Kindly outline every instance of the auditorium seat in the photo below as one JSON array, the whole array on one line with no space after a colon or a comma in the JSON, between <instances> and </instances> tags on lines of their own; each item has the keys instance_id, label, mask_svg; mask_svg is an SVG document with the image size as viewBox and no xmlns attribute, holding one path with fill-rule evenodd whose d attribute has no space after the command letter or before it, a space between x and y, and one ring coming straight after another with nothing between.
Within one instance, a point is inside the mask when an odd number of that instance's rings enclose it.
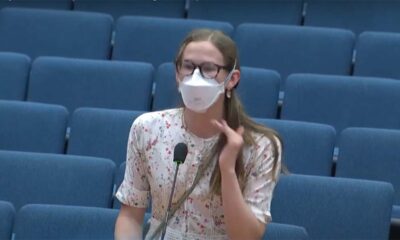
<instances>
[{"instance_id":1,"label":"auditorium seat","mask_svg":"<svg viewBox=\"0 0 400 240\"><path fill-rule=\"evenodd\" d=\"M365 32L362 32L359 37L356 44L356 58L354 66L354 75L363 76L369 76L393 78L400 79L400 71L398 64L400 61L400 33Z\"/></svg>"},{"instance_id":2,"label":"auditorium seat","mask_svg":"<svg viewBox=\"0 0 400 240\"><path fill-rule=\"evenodd\" d=\"M352 76L340 76L308 74L294 74L287 79L284 98L281 115L282 119L314 122L327 124L334 126L338 134L345 128L350 127L368 127L400 129L400 109L396 103L400 101L400 82L392 79L360 77Z\"/></svg>"},{"instance_id":3,"label":"auditorium seat","mask_svg":"<svg viewBox=\"0 0 400 240\"><path fill-rule=\"evenodd\" d=\"M115 222L118 215L119 210L95 207L73 206L58 205L36 204L28 204L21 208L17 214L13 235L15 240L24 239L77 239L114 239ZM143 224L146 225L150 215L146 213ZM146 233L147 226L144 226L144 233Z\"/></svg>"},{"instance_id":4,"label":"auditorium seat","mask_svg":"<svg viewBox=\"0 0 400 240\"><path fill-rule=\"evenodd\" d=\"M11 235L14 219L16 213L14 207L10 202L4 201L0 201L0 239L4 240L8 240L11 239Z\"/></svg>"},{"instance_id":5,"label":"auditorium seat","mask_svg":"<svg viewBox=\"0 0 400 240\"><path fill-rule=\"evenodd\" d=\"M277 118L278 114L278 103L279 93L281 82L280 74L275 71L266 69L249 67L241 67L241 76L239 84L237 87L237 92L241 101L242 101L244 109L249 115L253 117L266 118Z\"/></svg>"},{"instance_id":6,"label":"auditorium seat","mask_svg":"<svg viewBox=\"0 0 400 240\"><path fill-rule=\"evenodd\" d=\"M312 176L291 174L291 175L281 177L275 189L271 205L271 214L274 222L302 226L306 229L310 239L388 239L389 235L390 219L394 191L392 185L386 182L330 177Z\"/></svg>"},{"instance_id":7,"label":"auditorium seat","mask_svg":"<svg viewBox=\"0 0 400 240\"><path fill-rule=\"evenodd\" d=\"M175 64L171 62L161 64L157 67L154 76L154 81L155 87L152 105L152 110L154 111L183 106L182 98L178 90L178 86L176 80L176 75Z\"/></svg>"},{"instance_id":8,"label":"auditorium seat","mask_svg":"<svg viewBox=\"0 0 400 240\"><path fill-rule=\"evenodd\" d=\"M278 110L278 98L281 80L279 74L276 72L271 70L247 67L241 67L241 79L237 89L238 94L242 102L247 113L253 117L268 118L276 118ZM175 73L175 65L172 63L163 63L157 69L155 75L155 91L152 110L158 110L182 106L181 96L178 90Z\"/></svg>"},{"instance_id":9,"label":"auditorium seat","mask_svg":"<svg viewBox=\"0 0 400 240\"><path fill-rule=\"evenodd\" d=\"M383 181L391 183L395 190L395 196L394 203L399 209L400 205L400 176L399 172L400 168L400 130L379 129L365 128L347 128L340 135L338 159L336 165L336 176L341 177L356 178ZM396 217L400 219L400 215Z\"/></svg>"},{"instance_id":10,"label":"auditorium seat","mask_svg":"<svg viewBox=\"0 0 400 240\"><path fill-rule=\"evenodd\" d=\"M397 23L400 22L400 2L396 0L337 0L333 1L319 0L306 0L307 5L304 20L304 25L315 26L343 28L352 30L356 35L364 31L375 31L400 32L400 25Z\"/></svg>"},{"instance_id":11,"label":"auditorium seat","mask_svg":"<svg viewBox=\"0 0 400 240\"><path fill-rule=\"evenodd\" d=\"M393 218L400 219L400 206L393 206L393 210L392 215Z\"/></svg>"},{"instance_id":12,"label":"auditorium seat","mask_svg":"<svg viewBox=\"0 0 400 240\"><path fill-rule=\"evenodd\" d=\"M15 7L32 8L53 9L68 10L72 9L72 0L36 0L32 1L26 0L1 0L0 3L0 8L7 7Z\"/></svg>"},{"instance_id":13,"label":"auditorium seat","mask_svg":"<svg viewBox=\"0 0 400 240\"><path fill-rule=\"evenodd\" d=\"M314 73L327 74L350 75L352 60L353 48L355 37L353 33L347 30L297 26L262 24L245 24L238 25L234 37L238 46L241 65L246 66L265 68L276 70L281 76L282 80L286 80L287 76L293 73Z\"/></svg>"},{"instance_id":14,"label":"auditorium seat","mask_svg":"<svg viewBox=\"0 0 400 240\"><path fill-rule=\"evenodd\" d=\"M112 56L112 60L142 61L152 63L156 69L161 63L174 61L180 45L186 35L192 30L196 28L210 28L222 30L231 36L233 32L233 26L228 23L211 21L167 18L132 16L125 16L118 19L116 25L115 41Z\"/></svg>"},{"instance_id":15,"label":"auditorium seat","mask_svg":"<svg viewBox=\"0 0 400 240\"><path fill-rule=\"evenodd\" d=\"M126 62L97 60L77 59L73 59L54 57L41 57L33 61L30 79L28 94L28 101L51 103L62 105L66 107L72 114L76 108L83 107L109 108L114 109L137 110L149 111L151 104L151 97L153 68L149 63Z\"/></svg>"},{"instance_id":16,"label":"auditorium seat","mask_svg":"<svg viewBox=\"0 0 400 240\"><path fill-rule=\"evenodd\" d=\"M17 210L26 204L32 203L55 204L75 205L99 207L111 207L113 181L115 170L115 164L109 159L90 157L55 154L31 153L7 151L0 151L0 200L8 201L12 203Z\"/></svg>"},{"instance_id":17,"label":"auditorium seat","mask_svg":"<svg viewBox=\"0 0 400 240\"><path fill-rule=\"evenodd\" d=\"M309 238L306 229L303 227L298 226L294 225L277 223L273 222L269 222L267 226L263 238L263 240L295 240L293 239L300 240L308 240Z\"/></svg>"},{"instance_id":18,"label":"auditorium seat","mask_svg":"<svg viewBox=\"0 0 400 240\"><path fill-rule=\"evenodd\" d=\"M68 116L68 112L64 107L57 105L34 103L18 101L12 101L0 100L0 149L4 150L27 151L34 152L64 153L66 129Z\"/></svg>"},{"instance_id":19,"label":"auditorium seat","mask_svg":"<svg viewBox=\"0 0 400 240\"><path fill-rule=\"evenodd\" d=\"M110 54L112 26L113 22L112 17L106 14L68 11L20 8L2 8L0 12L0 51L5 51L16 52L26 54L33 59L39 56L55 56L85 58L98 59L109 59Z\"/></svg>"},{"instance_id":20,"label":"auditorium seat","mask_svg":"<svg viewBox=\"0 0 400 240\"><path fill-rule=\"evenodd\" d=\"M0 99L9 100L25 100L26 96L26 91L28 80L31 61L29 57L25 55L15 53L1 52L0 55Z\"/></svg>"},{"instance_id":21,"label":"auditorium seat","mask_svg":"<svg viewBox=\"0 0 400 240\"><path fill-rule=\"evenodd\" d=\"M118 215L118 210L95 207L71 206L61 205L29 204L22 207L18 212L16 218L14 230L14 239L73 239L113 239L115 222Z\"/></svg>"},{"instance_id":22,"label":"auditorium seat","mask_svg":"<svg viewBox=\"0 0 400 240\"><path fill-rule=\"evenodd\" d=\"M131 0L104 0L100 1L96 0L74 0L74 10L83 11L89 11L102 12L110 14L116 19L122 16L128 15L149 16L165 17L180 18L184 18L185 14L185 0L159 0L155 1Z\"/></svg>"},{"instance_id":23,"label":"auditorium seat","mask_svg":"<svg viewBox=\"0 0 400 240\"><path fill-rule=\"evenodd\" d=\"M128 141L128 137L131 126L136 117L140 115L142 112L120 110L85 108L79 108L72 114L71 131L68 143L67 154L78 155L82 155L107 158L113 160L118 167L126 159L126 153Z\"/></svg>"},{"instance_id":24,"label":"auditorium seat","mask_svg":"<svg viewBox=\"0 0 400 240\"><path fill-rule=\"evenodd\" d=\"M271 119L255 119L257 122L262 124L277 131L283 142L283 162L290 173L327 176L332 176L333 159L333 155L336 138L336 134L335 129L331 126L323 124Z\"/></svg>"},{"instance_id":25,"label":"auditorium seat","mask_svg":"<svg viewBox=\"0 0 400 240\"><path fill-rule=\"evenodd\" d=\"M232 2L224 0L189 0L188 14L188 18L224 21L229 22L235 26L245 22L260 23L288 24L293 25L301 25L303 2L302 0L287 0L283 1L279 0L266 0L262 1L258 0L236 0Z\"/></svg>"}]
</instances>

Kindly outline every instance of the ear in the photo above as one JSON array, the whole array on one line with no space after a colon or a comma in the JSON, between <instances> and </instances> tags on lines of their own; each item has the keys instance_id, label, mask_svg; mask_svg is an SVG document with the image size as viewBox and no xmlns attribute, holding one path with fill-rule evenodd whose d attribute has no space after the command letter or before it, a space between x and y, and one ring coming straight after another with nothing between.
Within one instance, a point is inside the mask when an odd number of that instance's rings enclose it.
<instances>
[{"instance_id":1,"label":"ear","mask_svg":"<svg viewBox=\"0 0 400 240\"><path fill-rule=\"evenodd\" d=\"M241 74L239 70L234 70L231 76L231 78L228 82L226 86L227 91L228 90L231 90L239 83Z\"/></svg>"}]
</instances>

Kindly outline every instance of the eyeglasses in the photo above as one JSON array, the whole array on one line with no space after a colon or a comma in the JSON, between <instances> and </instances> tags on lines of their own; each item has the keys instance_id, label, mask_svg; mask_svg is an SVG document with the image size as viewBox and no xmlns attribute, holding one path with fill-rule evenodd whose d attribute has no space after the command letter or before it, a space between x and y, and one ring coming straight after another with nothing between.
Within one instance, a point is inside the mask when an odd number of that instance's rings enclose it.
<instances>
[{"instance_id":1,"label":"eyeglasses","mask_svg":"<svg viewBox=\"0 0 400 240\"><path fill-rule=\"evenodd\" d=\"M193 74L195 69L199 68L201 75L205 78L209 79L216 78L221 69L225 69L228 70L228 66L223 66L210 62L204 62L198 65L197 65L190 61L182 61L182 63L178 63L177 65L177 69L179 73L185 76L188 76Z\"/></svg>"}]
</instances>

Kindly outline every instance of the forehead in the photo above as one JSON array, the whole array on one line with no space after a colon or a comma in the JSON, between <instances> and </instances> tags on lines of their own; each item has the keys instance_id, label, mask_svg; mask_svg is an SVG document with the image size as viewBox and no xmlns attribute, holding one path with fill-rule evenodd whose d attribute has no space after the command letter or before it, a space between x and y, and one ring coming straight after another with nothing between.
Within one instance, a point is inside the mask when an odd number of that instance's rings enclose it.
<instances>
[{"instance_id":1,"label":"forehead","mask_svg":"<svg viewBox=\"0 0 400 240\"><path fill-rule=\"evenodd\" d=\"M211 42L207 41L198 41L196 42L192 42L187 45L183 52L183 60L190 60L194 62L195 63L208 62L212 62L214 63L223 65L224 63L224 59L222 54Z\"/></svg>"}]
</instances>

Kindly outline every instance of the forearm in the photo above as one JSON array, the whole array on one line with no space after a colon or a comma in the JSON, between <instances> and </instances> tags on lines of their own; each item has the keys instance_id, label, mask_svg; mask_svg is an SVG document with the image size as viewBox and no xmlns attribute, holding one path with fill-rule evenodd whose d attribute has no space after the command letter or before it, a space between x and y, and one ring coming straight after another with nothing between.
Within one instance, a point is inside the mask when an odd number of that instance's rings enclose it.
<instances>
[{"instance_id":1,"label":"forearm","mask_svg":"<svg viewBox=\"0 0 400 240\"><path fill-rule=\"evenodd\" d=\"M264 224L259 221L252 212L246 203L241 192L238 180L234 170L229 171L221 171L221 191L223 204L223 208L225 219L227 232L230 239L261 239L264 232L265 228Z\"/></svg>"},{"instance_id":2,"label":"forearm","mask_svg":"<svg viewBox=\"0 0 400 240\"><path fill-rule=\"evenodd\" d=\"M114 236L116 240L137 240L142 239L142 226L144 211L142 210L136 211L138 212L133 212L127 207L122 206L115 225L115 231Z\"/></svg>"}]
</instances>

